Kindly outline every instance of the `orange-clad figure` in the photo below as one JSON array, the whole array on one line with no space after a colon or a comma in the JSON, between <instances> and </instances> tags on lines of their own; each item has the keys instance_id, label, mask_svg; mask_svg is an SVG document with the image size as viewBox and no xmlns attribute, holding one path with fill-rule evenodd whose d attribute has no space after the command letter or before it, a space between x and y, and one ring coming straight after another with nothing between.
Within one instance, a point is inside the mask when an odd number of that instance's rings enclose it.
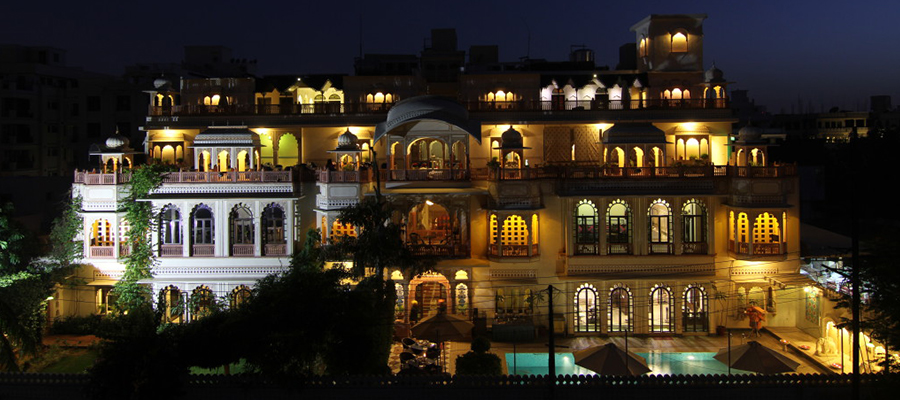
<instances>
[{"instance_id":1,"label":"orange-clad figure","mask_svg":"<svg viewBox=\"0 0 900 400\"><path fill-rule=\"evenodd\" d=\"M765 311L758 307L752 306L745 311L745 313L749 318L749 323L751 330L751 335L755 334L758 338L761 336L759 332L765 319Z\"/></svg>"}]
</instances>

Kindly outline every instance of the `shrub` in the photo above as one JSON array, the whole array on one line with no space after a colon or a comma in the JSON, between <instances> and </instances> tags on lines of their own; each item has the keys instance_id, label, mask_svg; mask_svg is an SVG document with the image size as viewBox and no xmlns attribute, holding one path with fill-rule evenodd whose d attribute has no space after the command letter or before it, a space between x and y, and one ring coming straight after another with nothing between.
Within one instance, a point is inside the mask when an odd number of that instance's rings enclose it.
<instances>
[{"instance_id":1,"label":"shrub","mask_svg":"<svg viewBox=\"0 0 900 400\"><path fill-rule=\"evenodd\" d=\"M49 329L49 333L54 334L68 334L81 335L96 334L103 318L103 315L89 315L85 316L72 316L61 318L56 318Z\"/></svg>"}]
</instances>

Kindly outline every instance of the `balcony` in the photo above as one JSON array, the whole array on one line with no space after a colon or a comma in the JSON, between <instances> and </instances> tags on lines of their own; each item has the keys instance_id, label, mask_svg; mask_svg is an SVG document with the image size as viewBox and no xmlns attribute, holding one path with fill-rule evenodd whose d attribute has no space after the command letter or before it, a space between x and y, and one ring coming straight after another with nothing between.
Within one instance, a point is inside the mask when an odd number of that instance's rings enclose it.
<instances>
[{"instance_id":1,"label":"balcony","mask_svg":"<svg viewBox=\"0 0 900 400\"><path fill-rule=\"evenodd\" d=\"M519 245L503 244L505 245L489 244L489 255L493 257L516 258L523 257L531 257L540 255L539 250L539 244L523 245Z\"/></svg>"},{"instance_id":2,"label":"balcony","mask_svg":"<svg viewBox=\"0 0 900 400\"><path fill-rule=\"evenodd\" d=\"M682 244L682 254L704 255L708 253L708 244L704 242L690 243L686 242Z\"/></svg>"},{"instance_id":3,"label":"balcony","mask_svg":"<svg viewBox=\"0 0 900 400\"><path fill-rule=\"evenodd\" d=\"M780 256L786 254L786 243L782 242L772 243L751 243L728 241L728 250L736 255L759 256Z\"/></svg>"},{"instance_id":4,"label":"balcony","mask_svg":"<svg viewBox=\"0 0 900 400\"><path fill-rule=\"evenodd\" d=\"M182 257L184 253L183 252L183 244L160 244L159 257Z\"/></svg>"},{"instance_id":5,"label":"balcony","mask_svg":"<svg viewBox=\"0 0 900 400\"><path fill-rule=\"evenodd\" d=\"M292 182L294 175L291 170L285 171L237 171L217 172L211 171L207 172L189 171L170 172L164 174L163 183L241 183L256 182L269 183ZM130 182L131 173L98 173L82 171L76 171L74 175L74 182L89 185L113 185Z\"/></svg>"},{"instance_id":6,"label":"balcony","mask_svg":"<svg viewBox=\"0 0 900 400\"><path fill-rule=\"evenodd\" d=\"M629 255L633 254L632 247L631 243L607 243L607 254L612 255Z\"/></svg>"},{"instance_id":7,"label":"balcony","mask_svg":"<svg viewBox=\"0 0 900 400\"><path fill-rule=\"evenodd\" d=\"M728 109L729 105L726 99L709 100L705 99L690 99L678 100L660 99L638 100L596 100L551 101L531 100L509 101L472 101L460 103L470 112L520 112L569 111L573 112L586 111L654 110L671 110ZM376 114L387 113L392 107L392 103L348 103L325 102L312 104L257 104L203 105L150 106L149 116L204 116L219 115L223 116L268 115L335 115L358 114Z\"/></svg>"},{"instance_id":8,"label":"balcony","mask_svg":"<svg viewBox=\"0 0 900 400\"><path fill-rule=\"evenodd\" d=\"M115 252L115 246L90 246L90 258L115 258L114 250Z\"/></svg>"},{"instance_id":9,"label":"balcony","mask_svg":"<svg viewBox=\"0 0 900 400\"><path fill-rule=\"evenodd\" d=\"M372 181L372 170L365 169L367 170L345 171L334 171L322 170L316 171L316 176L317 182L324 183L366 183Z\"/></svg>"},{"instance_id":10,"label":"balcony","mask_svg":"<svg viewBox=\"0 0 900 400\"><path fill-rule=\"evenodd\" d=\"M437 244L433 245L429 244L407 244L407 247L412 255L417 256L428 256L452 258L466 258L470 256L469 246L462 244Z\"/></svg>"},{"instance_id":11,"label":"balcony","mask_svg":"<svg viewBox=\"0 0 900 400\"><path fill-rule=\"evenodd\" d=\"M197 257L213 257L215 254L215 249L213 244L196 244L192 246L192 256Z\"/></svg>"},{"instance_id":12,"label":"balcony","mask_svg":"<svg viewBox=\"0 0 900 400\"><path fill-rule=\"evenodd\" d=\"M250 256L254 256L255 244L233 244L232 247L232 253L231 251L232 256L243 256L245 257Z\"/></svg>"},{"instance_id":13,"label":"balcony","mask_svg":"<svg viewBox=\"0 0 900 400\"><path fill-rule=\"evenodd\" d=\"M649 254L654 255L658 255L662 254L665 255L669 255L674 254L674 245L671 243L649 243Z\"/></svg>"},{"instance_id":14,"label":"balcony","mask_svg":"<svg viewBox=\"0 0 900 400\"><path fill-rule=\"evenodd\" d=\"M281 244L268 244L264 245L263 252L264 250L264 256L287 256L287 245L283 243Z\"/></svg>"}]
</instances>

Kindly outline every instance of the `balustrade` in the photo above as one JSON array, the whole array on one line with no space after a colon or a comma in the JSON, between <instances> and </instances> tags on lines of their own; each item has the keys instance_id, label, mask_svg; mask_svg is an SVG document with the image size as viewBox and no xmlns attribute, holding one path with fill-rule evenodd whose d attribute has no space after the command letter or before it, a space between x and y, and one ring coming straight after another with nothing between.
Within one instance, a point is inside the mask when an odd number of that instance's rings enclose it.
<instances>
[{"instance_id":1,"label":"balustrade","mask_svg":"<svg viewBox=\"0 0 900 400\"><path fill-rule=\"evenodd\" d=\"M233 244L232 247L232 256L253 256L254 252L255 244Z\"/></svg>"},{"instance_id":2,"label":"balustrade","mask_svg":"<svg viewBox=\"0 0 900 400\"><path fill-rule=\"evenodd\" d=\"M116 255L114 255L115 246L90 246L90 256L93 258L112 258Z\"/></svg>"},{"instance_id":3,"label":"balustrade","mask_svg":"<svg viewBox=\"0 0 900 400\"><path fill-rule=\"evenodd\" d=\"M159 257L182 257L184 253L183 252L183 244L160 244Z\"/></svg>"},{"instance_id":4,"label":"balustrade","mask_svg":"<svg viewBox=\"0 0 900 400\"><path fill-rule=\"evenodd\" d=\"M214 246L213 244L196 244L192 246L192 256L197 257L212 257L215 255Z\"/></svg>"},{"instance_id":5,"label":"balustrade","mask_svg":"<svg viewBox=\"0 0 900 400\"><path fill-rule=\"evenodd\" d=\"M287 245L282 243L283 244L266 244L264 247L264 256L287 256Z\"/></svg>"}]
</instances>

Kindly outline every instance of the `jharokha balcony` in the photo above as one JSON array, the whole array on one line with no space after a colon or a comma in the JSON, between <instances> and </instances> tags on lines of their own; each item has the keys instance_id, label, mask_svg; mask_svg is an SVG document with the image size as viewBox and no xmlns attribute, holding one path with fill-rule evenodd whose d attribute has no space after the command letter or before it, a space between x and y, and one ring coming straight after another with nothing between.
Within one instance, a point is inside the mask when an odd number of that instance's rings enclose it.
<instances>
[{"instance_id":1,"label":"jharokha balcony","mask_svg":"<svg viewBox=\"0 0 900 400\"><path fill-rule=\"evenodd\" d=\"M653 99L619 100L590 99L585 100L550 101L538 100L496 101L464 101L460 103L470 112L522 112L569 111L573 112L586 111L650 110L681 109L727 109L729 105L726 99ZM355 103L322 102L310 104L243 104L221 105L202 105L150 106L148 115L155 116L246 115L333 115L386 113L391 109L392 103Z\"/></svg>"}]
</instances>

